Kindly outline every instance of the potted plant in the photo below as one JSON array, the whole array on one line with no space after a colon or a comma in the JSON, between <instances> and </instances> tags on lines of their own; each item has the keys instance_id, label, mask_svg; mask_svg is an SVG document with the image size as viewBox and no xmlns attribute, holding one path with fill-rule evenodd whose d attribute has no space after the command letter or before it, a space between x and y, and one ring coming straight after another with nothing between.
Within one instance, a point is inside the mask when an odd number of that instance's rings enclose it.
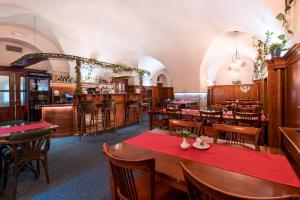
<instances>
[{"instance_id":1,"label":"potted plant","mask_svg":"<svg viewBox=\"0 0 300 200\"><path fill-rule=\"evenodd\" d=\"M270 53L272 58L275 57L279 57L281 56L281 52L287 50L286 48L285 48L288 41L287 40L284 34L277 36L277 38L278 38L280 42L276 43L272 43L269 48L270 49Z\"/></svg>"},{"instance_id":2,"label":"potted plant","mask_svg":"<svg viewBox=\"0 0 300 200\"><path fill-rule=\"evenodd\" d=\"M188 149L190 146L190 144L189 144L187 139L193 137L197 137L196 135L187 131L183 131L176 133L181 137L183 138L183 141L180 146L182 149Z\"/></svg>"}]
</instances>

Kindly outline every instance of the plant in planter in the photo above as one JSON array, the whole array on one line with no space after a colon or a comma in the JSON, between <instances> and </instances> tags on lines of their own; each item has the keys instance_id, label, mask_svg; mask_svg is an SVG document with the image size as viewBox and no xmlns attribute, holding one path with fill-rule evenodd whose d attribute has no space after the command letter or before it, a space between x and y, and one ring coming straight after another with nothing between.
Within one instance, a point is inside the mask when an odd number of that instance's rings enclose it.
<instances>
[{"instance_id":1,"label":"plant in planter","mask_svg":"<svg viewBox=\"0 0 300 200\"><path fill-rule=\"evenodd\" d=\"M189 138L193 137L197 137L196 135L187 131L183 131L176 133L179 134L177 135L183 138L183 141L180 146L182 149L187 149L191 146L190 145L187 140Z\"/></svg>"},{"instance_id":2,"label":"plant in planter","mask_svg":"<svg viewBox=\"0 0 300 200\"><path fill-rule=\"evenodd\" d=\"M270 50L271 55L272 59L274 57L279 57L281 56L281 52L287 50L286 47L286 45L288 41L286 38L287 37L283 34L276 37L281 41L277 43L272 43L269 48Z\"/></svg>"}]
</instances>

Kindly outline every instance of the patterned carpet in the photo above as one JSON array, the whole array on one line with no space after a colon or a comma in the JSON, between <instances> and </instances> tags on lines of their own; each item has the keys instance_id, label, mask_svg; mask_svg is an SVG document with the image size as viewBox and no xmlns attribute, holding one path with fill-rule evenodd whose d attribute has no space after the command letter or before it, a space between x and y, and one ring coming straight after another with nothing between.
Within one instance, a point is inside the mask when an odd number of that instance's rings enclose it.
<instances>
[{"instance_id":1,"label":"patterned carpet","mask_svg":"<svg viewBox=\"0 0 300 200\"><path fill-rule=\"evenodd\" d=\"M50 200L92 200L97 199L106 200L110 199L110 194L108 178L108 166L101 151L102 145L104 142L111 145L118 143L126 139L137 135L147 130L148 130L148 123L144 122L143 124L135 125L120 129L116 133L110 132L97 136L95 140L93 136L84 136L80 142L78 137L71 137L52 139L50 148L48 166L49 164L50 184L46 184L45 176L41 172L41 177L36 181L32 172L24 172L20 175L18 187L17 199ZM12 178L10 178L6 189L0 195L1 200L11 199L12 185Z\"/></svg>"}]
</instances>

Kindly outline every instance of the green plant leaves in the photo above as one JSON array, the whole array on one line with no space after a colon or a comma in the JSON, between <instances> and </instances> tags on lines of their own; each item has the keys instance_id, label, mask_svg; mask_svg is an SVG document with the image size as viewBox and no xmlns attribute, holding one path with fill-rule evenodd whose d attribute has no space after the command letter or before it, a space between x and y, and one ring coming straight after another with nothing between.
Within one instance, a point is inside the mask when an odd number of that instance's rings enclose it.
<instances>
[{"instance_id":1,"label":"green plant leaves","mask_svg":"<svg viewBox=\"0 0 300 200\"><path fill-rule=\"evenodd\" d=\"M285 15L283 13L279 13L276 17L276 19L278 19L280 21L285 21Z\"/></svg>"}]
</instances>

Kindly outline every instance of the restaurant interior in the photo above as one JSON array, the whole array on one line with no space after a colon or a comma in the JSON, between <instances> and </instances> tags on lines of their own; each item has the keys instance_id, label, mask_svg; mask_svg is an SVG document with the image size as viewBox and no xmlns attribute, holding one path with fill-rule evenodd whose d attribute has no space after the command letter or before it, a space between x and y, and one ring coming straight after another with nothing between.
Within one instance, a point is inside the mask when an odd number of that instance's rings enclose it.
<instances>
[{"instance_id":1,"label":"restaurant interior","mask_svg":"<svg viewBox=\"0 0 300 200\"><path fill-rule=\"evenodd\" d=\"M143 0L111 1L96 0L48 1L28 0L24 1L10 0L0 0L0 200L19 199L48 200L107 199L122 200L300 200L300 0L185 0L147 1Z\"/></svg>"}]
</instances>

